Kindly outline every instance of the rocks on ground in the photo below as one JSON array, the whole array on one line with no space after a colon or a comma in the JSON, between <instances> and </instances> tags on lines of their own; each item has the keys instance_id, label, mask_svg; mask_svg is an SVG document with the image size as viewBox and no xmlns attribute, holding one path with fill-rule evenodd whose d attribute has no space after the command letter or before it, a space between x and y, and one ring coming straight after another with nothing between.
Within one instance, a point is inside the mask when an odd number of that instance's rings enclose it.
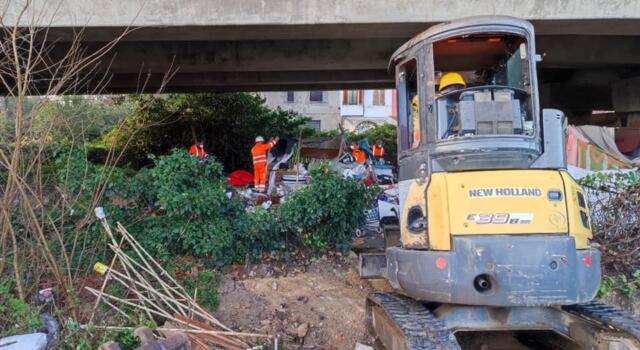
<instances>
[{"instance_id":1,"label":"rocks on ground","mask_svg":"<svg viewBox=\"0 0 640 350\"><path fill-rule=\"evenodd\" d=\"M227 270L224 274L224 283L219 290L220 296L220 304L215 316L222 322L239 331L261 332L279 336L289 349L353 349L357 343L372 344L373 340L368 333L364 323L365 301L367 294L373 290L368 282L359 278L353 259L338 253L328 253L320 258L313 259L300 256L295 260L285 263L269 261L254 265L237 266Z\"/></svg>"}]
</instances>

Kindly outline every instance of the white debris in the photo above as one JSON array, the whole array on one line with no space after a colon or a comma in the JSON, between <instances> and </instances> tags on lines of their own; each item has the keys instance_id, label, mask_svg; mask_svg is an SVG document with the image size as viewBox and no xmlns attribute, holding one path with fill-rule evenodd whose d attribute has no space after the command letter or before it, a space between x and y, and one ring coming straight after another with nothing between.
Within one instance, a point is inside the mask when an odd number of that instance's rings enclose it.
<instances>
[{"instance_id":1,"label":"white debris","mask_svg":"<svg viewBox=\"0 0 640 350\"><path fill-rule=\"evenodd\" d=\"M33 333L31 334L17 335L4 338L0 339L0 348L3 350L42 350L46 348L47 342L47 335L43 333Z\"/></svg>"},{"instance_id":2,"label":"white debris","mask_svg":"<svg viewBox=\"0 0 640 350\"><path fill-rule=\"evenodd\" d=\"M355 346L354 350L374 350L374 348L370 346L359 343L356 343Z\"/></svg>"}]
</instances>

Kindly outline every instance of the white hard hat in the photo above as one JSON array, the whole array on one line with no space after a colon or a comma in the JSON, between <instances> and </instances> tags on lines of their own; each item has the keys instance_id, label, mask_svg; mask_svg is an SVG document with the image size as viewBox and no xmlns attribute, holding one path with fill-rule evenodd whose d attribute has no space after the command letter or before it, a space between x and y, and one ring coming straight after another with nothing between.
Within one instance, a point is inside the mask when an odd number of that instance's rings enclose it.
<instances>
[{"instance_id":1,"label":"white hard hat","mask_svg":"<svg viewBox=\"0 0 640 350\"><path fill-rule=\"evenodd\" d=\"M257 136L255 140L255 142L263 142L266 140L261 136Z\"/></svg>"}]
</instances>

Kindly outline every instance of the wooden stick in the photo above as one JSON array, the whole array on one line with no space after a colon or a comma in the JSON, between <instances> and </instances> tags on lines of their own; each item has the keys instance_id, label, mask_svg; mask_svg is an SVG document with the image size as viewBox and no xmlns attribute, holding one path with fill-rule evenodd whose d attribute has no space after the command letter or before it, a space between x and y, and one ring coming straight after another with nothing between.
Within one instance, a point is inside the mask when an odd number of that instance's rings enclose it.
<instances>
[{"instance_id":1,"label":"wooden stick","mask_svg":"<svg viewBox=\"0 0 640 350\"><path fill-rule=\"evenodd\" d=\"M129 269L127 265L124 261L120 255L120 261L123 269L127 277L131 280L131 275L129 271ZM139 295L138 290L135 283L131 286L124 285L128 288L130 289L132 288L135 293ZM120 249L115 246L113 247L116 249L112 249L113 252L117 254L119 250L121 253L121 249ZM147 315L151 320L153 319L152 315L148 312L147 311ZM132 269L134 273L138 274L136 270ZM127 254L122 254L125 255Z\"/></svg>"},{"instance_id":2,"label":"wooden stick","mask_svg":"<svg viewBox=\"0 0 640 350\"><path fill-rule=\"evenodd\" d=\"M145 285L139 282L132 279L129 279L132 283L141 285L145 289L161 298L175 313L180 314L186 316L185 309L190 310L199 316L205 319L213 322L217 325L224 329L231 331L230 329L224 327L219 321L209 314L201 310L194 310L194 307L197 305L193 299L187 299L188 305L182 303L172 296L166 296L158 291L154 287L149 284ZM172 307L169 301L180 308L184 312L178 312L176 309ZM114 271L116 273L122 278L128 278L118 272ZM129 258L129 257L124 254L125 258ZM144 279L144 276L139 278ZM119 254L123 254L121 251Z\"/></svg>"},{"instance_id":3,"label":"wooden stick","mask_svg":"<svg viewBox=\"0 0 640 350\"><path fill-rule=\"evenodd\" d=\"M177 322L184 324L189 325L189 324L176 318L165 312L162 312L147 308L146 306L130 302L125 299L119 298L110 294L98 291L98 290L88 287L84 288L88 290L93 294L97 296L101 295L107 298L115 300L127 305L135 307L139 309L147 311Z\"/></svg>"},{"instance_id":4,"label":"wooden stick","mask_svg":"<svg viewBox=\"0 0 640 350\"><path fill-rule=\"evenodd\" d=\"M226 335L242 337L267 338L273 338L273 336L271 335L255 333L238 332L228 331L215 331L199 329L177 328L171 328L159 327L154 329L155 331L172 332L181 332L199 334ZM90 329L92 328L96 329L115 330L134 330L139 327L114 326L110 326L90 325L80 325L80 328L86 329Z\"/></svg>"},{"instance_id":5,"label":"wooden stick","mask_svg":"<svg viewBox=\"0 0 640 350\"><path fill-rule=\"evenodd\" d=\"M158 292L139 272L132 268L138 280L134 280L131 276L125 276L118 272L114 271L112 272L119 274L121 278L125 278L132 282L133 282L133 286L139 285L146 290L152 293L157 295L174 313L183 313L175 308L174 307L171 302L167 301L168 298L163 294ZM118 255L125 265L129 263L129 257L120 250L114 251ZM168 299L180 307L182 306L175 301L170 298ZM125 284L125 288L130 286Z\"/></svg>"},{"instance_id":6,"label":"wooden stick","mask_svg":"<svg viewBox=\"0 0 640 350\"><path fill-rule=\"evenodd\" d=\"M218 326L229 331L233 331L231 329L225 326L220 322L201 308L197 303L191 299L187 298L188 303L190 306L185 305L177 301L177 300L172 294L170 298L176 305L180 307L183 312L178 312L174 309L173 311L180 314L185 314L183 309L192 309L196 308L198 309L193 311L199 316L203 318L212 322ZM114 246L116 254L120 257L120 259L124 264L131 262L139 266L144 269L144 267L140 266L136 261L132 259ZM155 293L159 295L164 300L164 295L160 293L150 285L150 283L145 280L143 276L138 277L142 279L147 283L146 288ZM132 282L139 284L141 282L132 280ZM156 279L160 279L160 277L156 275Z\"/></svg>"},{"instance_id":7,"label":"wooden stick","mask_svg":"<svg viewBox=\"0 0 640 350\"><path fill-rule=\"evenodd\" d=\"M130 234L122 224L117 222L119 232L127 239L136 252L151 271L147 271L153 276L162 283L162 279L154 272L140 251L144 253L154 264L161 272L161 275L165 276L178 288L184 293L179 295L186 299L190 299L190 297L184 288L145 250L140 245ZM197 303L193 302L193 307L208 316L203 316L211 322L228 331L232 331L231 329L220 322L208 313Z\"/></svg>"},{"instance_id":8,"label":"wooden stick","mask_svg":"<svg viewBox=\"0 0 640 350\"><path fill-rule=\"evenodd\" d=\"M173 283L175 287L170 289L181 297L185 298L189 298L189 295L183 287L158 263L142 247L128 231L118 221L118 230L129 243L142 261L147 267L146 271L159 281L165 289L165 283L158 275L150 265L145 257L145 256L154 263L155 266L161 271L160 276L164 275ZM176 286L182 293L174 289ZM139 263L138 265L142 267Z\"/></svg>"},{"instance_id":9,"label":"wooden stick","mask_svg":"<svg viewBox=\"0 0 640 350\"><path fill-rule=\"evenodd\" d=\"M106 274L100 289L101 292L104 292L108 281L109 272L113 267L115 263L117 255L114 255L110 263L109 269ZM94 304L89 320L89 324L91 324L95 315L98 306L102 296L98 296ZM110 228L106 219L100 219L102 225L112 238L112 235L110 235ZM124 243L124 237L120 240L119 247Z\"/></svg>"}]
</instances>

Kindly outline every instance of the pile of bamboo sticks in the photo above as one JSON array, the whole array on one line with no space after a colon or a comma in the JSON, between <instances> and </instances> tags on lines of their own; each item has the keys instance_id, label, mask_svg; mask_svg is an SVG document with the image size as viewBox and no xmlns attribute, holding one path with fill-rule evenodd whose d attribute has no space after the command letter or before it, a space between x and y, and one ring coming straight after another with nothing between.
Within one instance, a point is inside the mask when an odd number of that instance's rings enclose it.
<instances>
[{"instance_id":1,"label":"pile of bamboo sticks","mask_svg":"<svg viewBox=\"0 0 640 350\"><path fill-rule=\"evenodd\" d=\"M83 327L89 328L94 327L93 320L99 303L104 303L126 318L132 320L131 316L122 310L126 306L145 313L150 319L168 321L175 327L169 328L157 328L159 332L183 331L187 334L194 348L209 349L212 345L234 350L255 349L248 341L262 338L268 344L270 336L261 334L236 332L224 325L194 301L198 292L196 290L193 297L155 260L121 224L117 223L116 231L121 240L117 240L101 209L97 208L96 213L111 243L108 245L115 255L105 273L105 278L100 289L84 287L97 297L88 324ZM117 283L124 287L124 295L115 295L105 292L105 288L108 283ZM129 249L127 254L123 249L126 245Z\"/></svg>"}]
</instances>

